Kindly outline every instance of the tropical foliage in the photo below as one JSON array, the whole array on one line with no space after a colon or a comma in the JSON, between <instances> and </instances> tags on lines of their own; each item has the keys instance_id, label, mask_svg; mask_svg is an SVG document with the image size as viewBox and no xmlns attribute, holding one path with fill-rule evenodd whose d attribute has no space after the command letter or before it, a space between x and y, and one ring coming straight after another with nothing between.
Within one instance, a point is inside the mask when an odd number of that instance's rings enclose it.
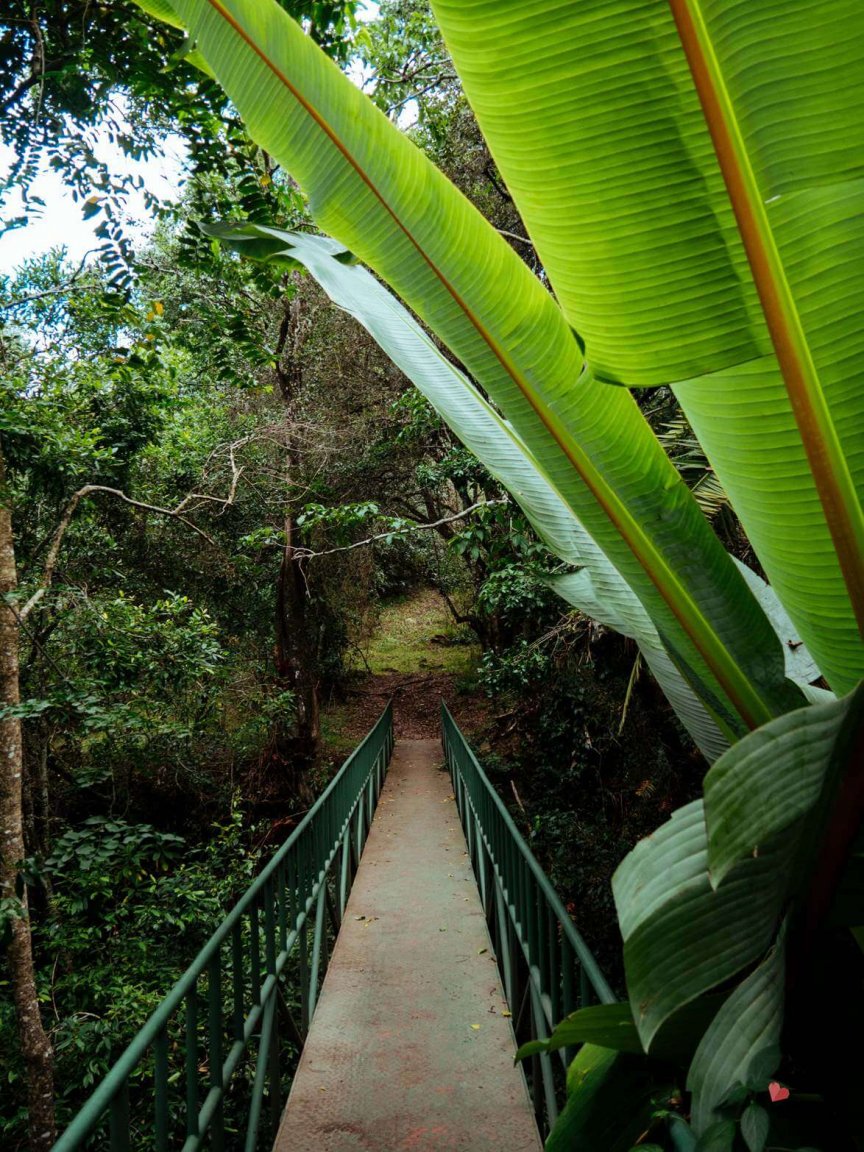
<instances>
[{"instance_id":1,"label":"tropical foliage","mask_svg":"<svg viewBox=\"0 0 864 1152\"><path fill-rule=\"evenodd\" d=\"M827 1094L821 1138L848 1147L848 1119L811 1062L793 1056L781 1065L785 970L793 988L813 980L824 937L819 937L860 823L864 582L862 401L855 370L861 343L863 16L859 5L711 0L611 0L562 5L544 0L436 0L437 20L488 143L543 264L538 278L452 185L328 60L276 4L245 0L175 0L171 7L260 145L296 178L326 239L253 227L219 233L253 252L305 265L338 303L353 312L511 492L554 552L574 568L558 585L570 603L634 638L684 721L713 763L703 794L629 854L614 879L633 1019L573 1036L588 1041L571 1069L572 1099L549 1146L627 1147L646 1133L680 1147L731 1149L740 1136L751 1150L810 1141L809 1096ZM770 587L732 562L627 390L670 384L742 523ZM632 1064L634 1048L657 1054L684 1019L689 1106L672 1091L658 1107L658 1074ZM792 1084L793 1136L762 1107L778 1074ZM643 1093L645 1126L615 1133L616 1113ZM458 370L406 310L414 312L463 367ZM845 900L840 921L861 923L861 906ZM405 308L353 260L363 261L402 298ZM795 667L787 657L804 643L813 663Z\"/></svg>"}]
</instances>

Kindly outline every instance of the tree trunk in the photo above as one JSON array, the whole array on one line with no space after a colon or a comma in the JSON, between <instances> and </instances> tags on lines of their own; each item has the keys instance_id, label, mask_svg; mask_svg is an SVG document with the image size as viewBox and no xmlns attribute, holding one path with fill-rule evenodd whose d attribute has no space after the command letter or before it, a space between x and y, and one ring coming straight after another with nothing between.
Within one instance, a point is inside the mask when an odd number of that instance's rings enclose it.
<instances>
[{"instance_id":1,"label":"tree trunk","mask_svg":"<svg viewBox=\"0 0 864 1152\"><path fill-rule=\"evenodd\" d=\"M316 755L320 734L317 642L310 626L306 585L295 551L297 529L290 510L285 519L285 544L277 580L276 613L276 643L277 673L281 681L295 694L296 719L293 734L289 735L284 725L278 725L274 739L276 755L287 766L297 782L296 793L301 796L306 788L304 770ZM301 462L293 426L295 404L303 383L302 346L308 326L304 313L302 297L294 296L283 301L283 316L276 347L277 359L275 374L286 411L286 469L288 482L296 482L302 473Z\"/></svg>"},{"instance_id":2,"label":"tree trunk","mask_svg":"<svg viewBox=\"0 0 864 1152\"><path fill-rule=\"evenodd\" d=\"M26 889L19 884L21 863L25 855L23 832L22 801L23 750L20 718L10 716L0 717L0 907L11 912L11 936L7 951L16 1015L20 1048L26 1069L29 1123L29 1145L31 1152L41 1152L50 1148L55 1138L53 1051L42 1023L36 990ZM17 578L10 506L6 491L4 461L0 451L0 705L5 711L19 704L19 636L17 618L5 600L17 588Z\"/></svg>"},{"instance_id":3,"label":"tree trunk","mask_svg":"<svg viewBox=\"0 0 864 1152\"><path fill-rule=\"evenodd\" d=\"M286 545L283 555L278 578L276 611L277 651L277 671L281 681L295 693L296 705L295 753L307 760L312 758L316 752L320 731L316 647L308 625L305 587L302 573L294 553L294 525L290 515L286 520Z\"/></svg>"}]
</instances>

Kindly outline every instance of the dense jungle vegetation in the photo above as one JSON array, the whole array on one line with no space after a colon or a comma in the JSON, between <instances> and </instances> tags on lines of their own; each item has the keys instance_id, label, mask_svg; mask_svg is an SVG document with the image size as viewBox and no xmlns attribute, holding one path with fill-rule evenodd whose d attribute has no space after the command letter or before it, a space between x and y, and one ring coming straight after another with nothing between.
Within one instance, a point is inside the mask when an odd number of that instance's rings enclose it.
<instances>
[{"instance_id":1,"label":"dense jungle vegetation","mask_svg":"<svg viewBox=\"0 0 864 1152\"><path fill-rule=\"evenodd\" d=\"M463 234L441 266L499 343L540 398L530 410L492 361L422 280L370 206L314 160L315 140L269 119L190 3L12 3L0 19L0 122L10 151L4 231L39 215L38 175L55 170L97 226L93 250L79 261L57 247L0 276L0 579L4 854L0 903L0 1145L11 1150L47 1148L276 846L284 840L392 692L403 732L433 736L443 694L617 991L635 1007L623 1056L610 1059L598 1099L608 1115L628 1099L642 1127L603 1146L714 1150L862 1146L846 1088L855 1078L840 1041L861 1022L861 955L844 926L859 924L853 874L829 946L791 965L793 992L818 1003L830 969L846 1003L829 1028L805 1011L780 1043L784 978L776 959L797 932L791 876L822 876L829 902L859 828L861 755L860 512L845 487L861 481L861 406L828 367L839 440L820 457L801 450L775 389L772 347L727 206L702 213L724 235L677 259L674 291L660 261L586 223L577 271L556 245L589 196L565 165L531 177L514 141L529 129L495 120L514 75L488 78L456 3L390 0L360 18L355 0L278 0L390 121L393 201L434 262L439 241L412 214L406 139L440 170L487 222L488 242L461 200L440 200ZM310 243L322 228L355 253L426 323L443 369L467 384L464 417L396 360L372 301L353 306ZM841 307L823 255L809 253L789 280L812 309L817 365L827 343L821 317L837 307L841 366L855 357L855 288ZM174 200L160 200L128 166L103 159L106 138L126 158L157 156L169 142L187 157ZM774 893L753 914L742 895L721 904L718 929L697 930L709 894L734 867L742 890ZM768 1082L800 1087L802 1118L768 1142ZM701 799L711 763L721 821L686 851L672 841L683 820L705 825ZM691 1044L673 1072L641 1055L670 1019ZM638 1015L669 952L689 963L648 1022ZM621 508L613 533L567 470L587 443L598 506ZM600 1148L576 1105L554 1147ZM823 187L835 161L853 186L861 161L844 155L801 165ZM601 248L621 279L574 286ZM556 36L554 4L532 15L544 61ZM143 192L153 224L145 238L123 213L134 191ZM646 246L696 231L695 217L661 220ZM847 243L848 206L831 215L831 255ZM491 303L473 277L486 255L499 276ZM582 409L554 390L576 362ZM698 1044L713 1014L709 1048L725 1056L722 1076ZM566 137L559 102L533 111ZM840 476L826 505L816 457ZM723 196L720 174L691 176L687 183ZM647 214L658 210L634 173L632 197ZM838 788L851 816L841 831L831 821ZM344 95L345 119L360 140L366 124ZM505 460L480 416L516 445ZM763 408L735 391L758 375ZM774 226L782 259L802 237ZM762 1005L762 1030L753 1036L737 1024ZM695 312L704 343L673 326ZM725 425L712 406L727 388L732 416ZM621 431L615 450L601 445L604 420ZM640 842L662 825L658 862ZM747 940L721 965L735 923ZM812 854L823 839L838 846L826 865ZM621 331L596 315L608 295ZM700 136L685 164L709 164ZM321 92L343 92L321 63ZM749 447L747 423L776 454ZM662 893L654 870L684 880ZM575 1029L568 1043L613 1039ZM519 336L506 297L532 329ZM810 1113L826 1097L831 1120ZM646 884L655 908L637 903Z\"/></svg>"}]
</instances>

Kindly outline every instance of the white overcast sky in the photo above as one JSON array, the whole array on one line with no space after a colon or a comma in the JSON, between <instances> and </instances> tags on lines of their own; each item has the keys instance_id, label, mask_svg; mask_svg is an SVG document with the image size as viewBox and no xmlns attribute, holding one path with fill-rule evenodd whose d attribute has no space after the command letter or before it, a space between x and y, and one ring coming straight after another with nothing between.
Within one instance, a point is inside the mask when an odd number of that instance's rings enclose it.
<instances>
[{"instance_id":1,"label":"white overcast sky","mask_svg":"<svg viewBox=\"0 0 864 1152\"><path fill-rule=\"evenodd\" d=\"M65 245L72 260L80 260L88 250L98 247L101 242L94 234L102 216L83 220L82 203L76 203L57 172L46 167L34 181L31 192L44 200L46 207L39 212L32 211L26 226L3 233L0 237L0 273L9 273L29 256L41 254L58 245ZM97 147L99 158L108 164L113 173L134 173L142 176L148 188L163 199L175 200L178 196L183 173L184 147L180 138L168 139L163 156L139 163L129 160L105 138ZM152 227L152 220L144 205L142 195L132 192L128 202L128 230L134 236L144 237ZM19 190L13 190L2 206L5 217L20 215L22 202ZM12 149L0 144L0 183L12 159Z\"/></svg>"},{"instance_id":2,"label":"white overcast sky","mask_svg":"<svg viewBox=\"0 0 864 1152\"><path fill-rule=\"evenodd\" d=\"M58 245L65 245L71 259L80 260L88 250L98 247L101 242L94 234L102 216L85 221L82 215L83 204L75 202L57 173L47 168L41 172L32 185L32 193L45 201L45 208L38 213L32 212L27 226L0 234L0 274L9 274L28 257L41 254ZM97 147L98 156L117 174L132 172L142 175L147 187L162 199L175 200L179 197L185 158L183 142L178 138L168 138L164 156L140 163L130 161L105 137ZM127 232L143 240L152 229L153 222L144 205L141 196L133 193L129 198ZM21 214L21 194L15 190L2 200L2 215L7 218ZM0 193L14 153L9 146L0 143ZM359 14L361 20L368 20L377 15L378 4L367 0ZM362 76L354 76L355 82L361 82Z\"/></svg>"}]
</instances>

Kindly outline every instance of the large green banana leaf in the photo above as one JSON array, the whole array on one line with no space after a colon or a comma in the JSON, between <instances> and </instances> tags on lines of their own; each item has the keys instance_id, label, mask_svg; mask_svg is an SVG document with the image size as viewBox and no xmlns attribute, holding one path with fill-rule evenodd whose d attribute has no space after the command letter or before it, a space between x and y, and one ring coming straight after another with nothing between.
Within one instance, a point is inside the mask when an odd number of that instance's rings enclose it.
<instances>
[{"instance_id":1,"label":"large green banana leaf","mask_svg":"<svg viewBox=\"0 0 864 1152\"><path fill-rule=\"evenodd\" d=\"M675 812L670 820L628 854L613 877L613 891L624 944L628 991L635 1024L647 1048L665 1021L687 1003L734 976L765 954L774 941L782 913L793 902L807 898L815 861L824 847L834 839L833 818L841 779L858 766L864 721L864 685L843 699L799 709L748 735L722 755L706 776L705 801L695 801ZM703 1073L712 1084L704 1118L735 1080L720 1085L720 1071L709 1072L713 1050L704 1048L691 1073L698 1083ZM733 1032L734 1014L724 1005L717 1018L717 1028ZM728 1040L743 1061L750 1047L739 1048L743 1031ZM723 1076L743 1075L747 1068L729 1068L726 1052ZM754 986L745 982L733 996L747 997Z\"/></svg>"},{"instance_id":2,"label":"large green banana leaf","mask_svg":"<svg viewBox=\"0 0 864 1152\"><path fill-rule=\"evenodd\" d=\"M541 537L559 558L582 569L579 573L557 577L550 582L564 599L591 617L634 639L678 716L710 763L727 748L727 741L666 652L644 607L544 476L524 443L463 374L444 357L403 305L363 267L347 262L341 245L325 237L286 232L256 224L206 226L203 231L255 259L291 259L306 268L336 304L355 317L430 402L461 440L509 490Z\"/></svg>"},{"instance_id":3,"label":"large green banana leaf","mask_svg":"<svg viewBox=\"0 0 864 1152\"><path fill-rule=\"evenodd\" d=\"M317 223L374 268L450 347L500 407L548 479L646 608L665 643L730 737L795 705L799 693L784 678L782 653L766 617L709 528L627 391L600 384L585 367L579 343L551 296L481 216L270 0L176 0L174 7L245 120L252 135L288 169L306 191Z\"/></svg>"},{"instance_id":4,"label":"large green banana leaf","mask_svg":"<svg viewBox=\"0 0 864 1152\"><path fill-rule=\"evenodd\" d=\"M864 330L864 5L854 0L579 0L433 0L433 6L481 127L542 259L563 311L585 340L588 364L602 377L635 385L671 383L741 520L777 593L833 688L844 693L864 674L864 650L858 628L864 618L864 524L859 500L864 478L864 409L860 369ZM773 252L768 288L788 300L780 332L809 365L809 389L790 401L671 8L696 21L731 125L732 151L752 177L751 196L736 196L738 215L758 222L759 235ZM858 625L847 585L857 592Z\"/></svg>"}]
</instances>

